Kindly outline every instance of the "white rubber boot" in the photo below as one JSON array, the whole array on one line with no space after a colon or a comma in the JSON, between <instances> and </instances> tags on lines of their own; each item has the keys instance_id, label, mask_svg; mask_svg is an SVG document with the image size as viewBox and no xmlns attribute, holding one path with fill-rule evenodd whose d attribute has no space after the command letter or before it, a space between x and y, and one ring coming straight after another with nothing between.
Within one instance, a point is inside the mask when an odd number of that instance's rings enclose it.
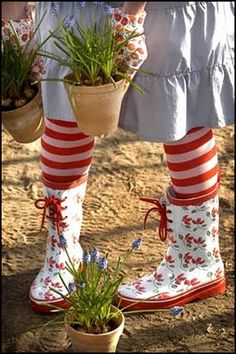
<instances>
[{"instance_id":1,"label":"white rubber boot","mask_svg":"<svg viewBox=\"0 0 236 354\"><path fill-rule=\"evenodd\" d=\"M60 273L66 285L72 282L72 275L65 269L65 262L69 262L65 249L66 249L75 267L79 265L79 263L82 259L82 249L79 240L83 213L82 206L85 195L87 182L87 177L81 179L70 185L60 184L53 184L54 188L52 188L52 183L44 180L44 192L45 198L39 199L35 202L36 207L43 210L43 222L46 217L48 220L48 234L45 259L44 264L36 278L32 283L30 290L30 303L33 309L40 312L50 312L51 309L49 305L55 305L63 308L69 305L56 293L49 288L51 287L66 295L68 292L61 280L58 274Z\"/></svg>"},{"instance_id":2,"label":"white rubber boot","mask_svg":"<svg viewBox=\"0 0 236 354\"><path fill-rule=\"evenodd\" d=\"M218 186L211 194L202 197L185 200L172 197L173 191L169 187L166 197L162 198L161 203L154 199L140 199L155 204L154 208L150 209L146 215L145 222L148 215L151 211L159 211L161 218L159 231L161 240L168 239L168 249L161 263L157 266L156 271L130 284L121 285L118 290L118 297L117 302L121 301L120 306L123 307L131 305L127 310L152 310L165 308L169 308L173 306L181 305L196 299L203 299L224 292L226 286L225 283L224 268L219 249L219 239L218 235L219 227L219 215Z\"/></svg>"}]
</instances>

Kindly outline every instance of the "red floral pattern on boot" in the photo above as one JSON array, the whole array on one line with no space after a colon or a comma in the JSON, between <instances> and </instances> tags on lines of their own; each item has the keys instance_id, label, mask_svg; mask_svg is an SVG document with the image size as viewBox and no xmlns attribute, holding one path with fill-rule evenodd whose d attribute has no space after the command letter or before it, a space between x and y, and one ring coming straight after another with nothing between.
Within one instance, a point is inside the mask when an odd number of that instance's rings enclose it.
<instances>
[{"instance_id":1,"label":"red floral pattern on boot","mask_svg":"<svg viewBox=\"0 0 236 354\"><path fill-rule=\"evenodd\" d=\"M72 281L72 277L65 268L68 261L65 248L70 256L74 266L78 267L82 257L82 249L79 242L82 219L82 204L84 199L86 188L86 181L82 184L68 190L54 190L45 186L45 198L36 201L36 205L41 209L41 203L45 202L47 206L46 214L48 221L48 235L45 259L44 264L36 278L31 284L30 297L32 302L40 301L41 304L53 301L61 300L60 296L51 290L50 288L59 289L62 294L67 294L67 290L59 277L59 272L67 285Z\"/></svg>"},{"instance_id":2,"label":"red floral pattern on boot","mask_svg":"<svg viewBox=\"0 0 236 354\"><path fill-rule=\"evenodd\" d=\"M154 301L166 298L171 299L185 294L201 285L202 286L216 280L224 277L224 268L219 249L218 228L219 230L219 215L218 196L204 202L200 205L180 206L172 204L167 198L162 197L161 204L166 206L166 213L172 217L168 219L167 228L170 230L168 236L168 246L166 254L161 262L153 273L144 276L132 283L120 286L118 290L118 295L122 298L130 301L147 300Z\"/></svg>"}]
</instances>

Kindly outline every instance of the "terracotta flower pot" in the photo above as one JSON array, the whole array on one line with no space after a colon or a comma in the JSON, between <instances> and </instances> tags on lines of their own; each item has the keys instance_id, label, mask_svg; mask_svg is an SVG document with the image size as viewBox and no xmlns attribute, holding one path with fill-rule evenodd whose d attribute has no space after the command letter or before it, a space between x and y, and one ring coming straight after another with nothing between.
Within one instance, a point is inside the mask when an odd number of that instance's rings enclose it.
<instances>
[{"instance_id":1,"label":"terracotta flower pot","mask_svg":"<svg viewBox=\"0 0 236 354\"><path fill-rule=\"evenodd\" d=\"M2 123L5 128L17 142L22 143L29 143L33 142L42 136L45 128L44 123L43 110L41 92L39 88L38 91L34 98L29 102L23 106L13 110L9 111L2 111Z\"/></svg>"},{"instance_id":2,"label":"terracotta flower pot","mask_svg":"<svg viewBox=\"0 0 236 354\"><path fill-rule=\"evenodd\" d=\"M91 334L79 331L75 329L68 324L67 319L65 319L65 326L67 333L71 339L72 345L74 352L115 352L118 344L119 339L123 331L124 327L124 316L121 311L118 317L114 317L113 321L117 327L113 330L109 332L100 334Z\"/></svg>"},{"instance_id":3,"label":"terracotta flower pot","mask_svg":"<svg viewBox=\"0 0 236 354\"><path fill-rule=\"evenodd\" d=\"M113 132L117 129L118 125L120 110L123 97L125 93L125 80L121 80L117 82L117 89L113 84L109 84L98 86L77 86L65 82L64 85L67 92L72 109L79 127L83 133L94 136ZM76 81L74 74L68 74L64 79Z\"/></svg>"}]
</instances>

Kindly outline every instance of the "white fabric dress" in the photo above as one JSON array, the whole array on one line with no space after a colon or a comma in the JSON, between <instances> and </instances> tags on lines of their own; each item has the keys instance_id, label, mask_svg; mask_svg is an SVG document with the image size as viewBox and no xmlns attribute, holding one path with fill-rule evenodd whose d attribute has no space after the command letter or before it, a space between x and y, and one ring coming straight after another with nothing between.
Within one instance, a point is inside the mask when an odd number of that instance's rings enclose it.
<instances>
[{"instance_id":1,"label":"white fabric dress","mask_svg":"<svg viewBox=\"0 0 236 354\"><path fill-rule=\"evenodd\" d=\"M142 140L157 142L168 142L177 140L183 137L190 128L198 126L205 126L213 128L222 127L234 123L234 2L147 2L146 10L147 14L144 26L149 56L141 68L152 73L153 75L136 74L134 81L145 91L144 96L130 87L125 95L121 109L119 126L123 129L138 133ZM70 107L62 82L44 82L42 85L45 116L70 121L74 121L73 113ZM81 2L36 2L36 23L46 9L47 13L39 34L40 41L47 35L48 31L55 28L57 15L63 18L73 16L78 18ZM59 68L55 61L46 58L46 77L62 77L68 73L68 68ZM101 11L101 6L110 5L116 7L122 3L113 2L93 3L86 2L86 11ZM51 40L45 50L57 50Z\"/></svg>"}]
</instances>

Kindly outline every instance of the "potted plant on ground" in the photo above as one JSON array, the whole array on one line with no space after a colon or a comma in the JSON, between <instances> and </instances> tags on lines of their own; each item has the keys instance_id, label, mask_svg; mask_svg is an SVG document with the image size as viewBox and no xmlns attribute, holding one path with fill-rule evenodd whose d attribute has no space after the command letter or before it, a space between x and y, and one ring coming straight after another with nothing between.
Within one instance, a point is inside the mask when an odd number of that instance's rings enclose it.
<instances>
[{"instance_id":1,"label":"potted plant on ground","mask_svg":"<svg viewBox=\"0 0 236 354\"><path fill-rule=\"evenodd\" d=\"M122 258L120 256L112 269L108 263L108 254L101 256L96 248L91 251L84 251L83 260L76 270L67 252L68 260L66 264L66 270L73 275L73 282L66 285L59 273L60 278L69 293L65 296L56 289L51 287L50 289L60 295L69 305L65 308L56 308L52 311L59 312L61 315L43 325L46 326L65 323L65 328L72 342L73 349L78 352L115 352L121 334L124 328L124 316L122 311L114 305L117 290L124 277L124 268L127 264L127 261L132 252L140 247L141 243L141 238L134 240L131 246Z\"/></svg>"},{"instance_id":2,"label":"potted plant on ground","mask_svg":"<svg viewBox=\"0 0 236 354\"><path fill-rule=\"evenodd\" d=\"M3 125L16 141L20 143L30 143L36 140L43 134L44 128L43 108L42 103L41 92L38 79L43 72L42 63L39 58L38 54L41 48L51 35L49 35L41 44L36 45L34 39L36 33L45 15L44 14L38 25L33 32L31 30L27 41L22 45L13 22L9 21L10 27L8 29L7 35L3 35L1 39L2 53L1 51L2 84L1 88L2 90L1 99L2 121Z\"/></svg>"},{"instance_id":3,"label":"potted plant on ground","mask_svg":"<svg viewBox=\"0 0 236 354\"><path fill-rule=\"evenodd\" d=\"M61 79L64 83L73 112L79 127L84 134L93 135L99 135L115 131L117 127L122 100L129 83L143 94L143 90L133 82L131 77L138 70L137 65L139 56L145 57L146 55L145 49L137 48L139 55L137 55L136 50L132 49L132 40L138 37L143 36L143 32L135 30L133 24L124 35L122 24L115 26L112 19L115 17L103 15L98 21L94 15L91 20L89 26L85 18L82 8L79 22L72 19L60 23L58 29L52 36L55 45L60 53L48 52L45 51L41 54L57 61L60 66L68 67L71 72L65 77ZM145 17L145 12L137 20L133 15L133 23L138 20L140 27ZM130 47L133 51L132 55L134 59L135 65L131 65L130 51ZM58 78L51 78L51 80L58 80ZM122 15L117 14L122 20Z\"/></svg>"}]
</instances>

